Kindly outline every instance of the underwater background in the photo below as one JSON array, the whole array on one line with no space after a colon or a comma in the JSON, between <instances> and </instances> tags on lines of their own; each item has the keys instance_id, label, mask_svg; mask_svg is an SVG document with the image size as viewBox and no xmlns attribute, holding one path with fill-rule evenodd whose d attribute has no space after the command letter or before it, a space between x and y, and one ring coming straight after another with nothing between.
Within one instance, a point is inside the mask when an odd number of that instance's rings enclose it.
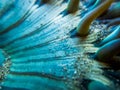
<instances>
[{"instance_id":1,"label":"underwater background","mask_svg":"<svg viewBox=\"0 0 120 90\"><path fill-rule=\"evenodd\" d=\"M120 90L120 0L0 0L0 90Z\"/></svg>"}]
</instances>

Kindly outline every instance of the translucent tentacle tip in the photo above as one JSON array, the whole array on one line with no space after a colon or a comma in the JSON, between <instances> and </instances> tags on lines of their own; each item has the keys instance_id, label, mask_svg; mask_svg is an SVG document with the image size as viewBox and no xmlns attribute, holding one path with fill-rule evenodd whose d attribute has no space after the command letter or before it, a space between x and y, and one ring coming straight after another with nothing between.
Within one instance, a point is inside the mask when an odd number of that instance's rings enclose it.
<instances>
[{"instance_id":1,"label":"translucent tentacle tip","mask_svg":"<svg viewBox=\"0 0 120 90\"><path fill-rule=\"evenodd\" d=\"M69 0L67 10L67 12L72 13L76 12L79 8L79 0Z\"/></svg>"}]
</instances>

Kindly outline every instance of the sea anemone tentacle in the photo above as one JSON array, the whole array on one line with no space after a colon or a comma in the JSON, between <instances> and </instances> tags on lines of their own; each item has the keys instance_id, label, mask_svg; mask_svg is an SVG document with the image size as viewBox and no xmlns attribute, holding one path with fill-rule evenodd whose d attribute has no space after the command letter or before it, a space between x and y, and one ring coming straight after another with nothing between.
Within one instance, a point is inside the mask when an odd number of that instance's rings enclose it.
<instances>
[{"instance_id":1,"label":"sea anemone tentacle","mask_svg":"<svg viewBox=\"0 0 120 90\"><path fill-rule=\"evenodd\" d=\"M73 13L77 11L79 8L79 1L81 0L69 0L68 7L67 5L67 10L69 13Z\"/></svg>"},{"instance_id":2,"label":"sea anemone tentacle","mask_svg":"<svg viewBox=\"0 0 120 90\"><path fill-rule=\"evenodd\" d=\"M107 28L114 25L119 25L120 23L120 18L115 18L117 19L110 20L112 21L107 24Z\"/></svg>"},{"instance_id":3,"label":"sea anemone tentacle","mask_svg":"<svg viewBox=\"0 0 120 90\"><path fill-rule=\"evenodd\" d=\"M111 4L110 8L107 10L106 14L103 15L99 18L102 19L110 19L118 17L120 17L120 0L119 2L115 2Z\"/></svg>"},{"instance_id":4,"label":"sea anemone tentacle","mask_svg":"<svg viewBox=\"0 0 120 90\"><path fill-rule=\"evenodd\" d=\"M85 10L82 14L83 17L87 12L91 11L102 3L102 0L96 0L96 2L94 2L94 4L88 7L86 5L87 9L88 10ZM87 3L92 3L90 2L89 2Z\"/></svg>"},{"instance_id":5,"label":"sea anemone tentacle","mask_svg":"<svg viewBox=\"0 0 120 90\"><path fill-rule=\"evenodd\" d=\"M92 5L89 7L88 6L88 11L90 11L100 5L103 1L101 0L96 0L96 2Z\"/></svg>"},{"instance_id":6,"label":"sea anemone tentacle","mask_svg":"<svg viewBox=\"0 0 120 90\"><path fill-rule=\"evenodd\" d=\"M79 35L80 36L84 36L88 35L89 31L90 24L91 24L93 20L94 20L99 16L107 9L108 9L110 5L111 5L114 0L107 0L105 1L100 5L85 15L82 19L77 28L77 32Z\"/></svg>"},{"instance_id":7,"label":"sea anemone tentacle","mask_svg":"<svg viewBox=\"0 0 120 90\"><path fill-rule=\"evenodd\" d=\"M103 40L100 42L99 46L105 45L104 44L116 39L120 38L120 25L119 28L118 26L116 30L115 30Z\"/></svg>"},{"instance_id":8,"label":"sea anemone tentacle","mask_svg":"<svg viewBox=\"0 0 120 90\"><path fill-rule=\"evenodd\" d=\"M100 20L100 23L105 24L106 24L106 28L108 28L112 26L119 25L120 23L120 17L111 19Z\"/></svg>"},{"instance_id":9,"label":"sea anemone tentacle","mask_svg":"<svg viewBox=\"0 0 120 90\"><path fill-rule=\"evenodd\" d=\"M95 55L98 61L110 63L113 57L119 53L120 51L120 39L115 39L117 40L114 40L106 44L101 47L100 48L96 53ZM113 60L112 62L114 62Z\"/></svg>"}]
</instances>

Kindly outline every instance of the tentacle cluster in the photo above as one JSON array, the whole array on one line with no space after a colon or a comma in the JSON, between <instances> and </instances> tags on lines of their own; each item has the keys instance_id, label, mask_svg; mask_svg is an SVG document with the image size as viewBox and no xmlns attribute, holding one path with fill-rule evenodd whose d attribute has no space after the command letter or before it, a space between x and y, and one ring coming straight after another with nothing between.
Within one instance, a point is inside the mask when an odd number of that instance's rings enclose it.
<instances>
[{"instance_id":1,"label":"tentacle cluster","mask_svg":"<svg viewBox=\"0 0 120 90\"><path fill-rule=\"evenodd\" d=\"M0 8L0 57L2 57L0 63L0 86L2 86L2 90L7 90L5 89L14 90L20 89L25 90L53 90L54 87L57 90L97 90L101 89L106 90L110 90L119 89L120 77L117 75L120 75L120 25L119 27L120 21L119 15L120 17L119 8L120 10L119 0L1 0L0 4L2 8ZM107 29L110 33L97 43L96 43L99 38L99 34L105 35L103 29ZM75 37L71 39L71 32L75 30ZM68 12L67 15L63 15L64 10ZM111 25L119 25L114 28ZM112 31L111 29L116 29Z\"/></svg>"},{"instance_id":2,"label":"tentacle cluster","mask_svg":"<svg viewBox=\"0 0 120 90\"><path fill-rule=\"evenodd\" d=\"M109 24L106 25L106 29L107 29L111 26L115 25L119 25L120 23L120 18L119 20L120 14L119 10L120 8L120 1L108 0L103 1L101 0L97 0L96 2L93 0L91 0L91 3L95 2L93 3L96 3L88 9L87 13L83 17L80 22L77 28L77 32L79 36L83 37L89 34L89 30L90 26L94 19L98 18L98 20L102 19L112 19L107 21L105 20L104 20L105 23L105 21ZM120 36L120 26L117 26L117 27L114 31L98 44L98 48L99 46L100 48L95 54L95 59L101 62L103 62L107 64L111 67L116 70L116 69L119 70L115 72L115 73L119 72L120 66L120 38L119 40ZM86 6L88 7L90 5L92 5L90 4L88 5ZM103 88L106 90L108 89ZM90 87L92 87L91 85ZM109 88L108 90L110 90ZM90 10L92 11L89 11ZM104 15L101 15L102 14Z\"/></svg>"}]
</instances>

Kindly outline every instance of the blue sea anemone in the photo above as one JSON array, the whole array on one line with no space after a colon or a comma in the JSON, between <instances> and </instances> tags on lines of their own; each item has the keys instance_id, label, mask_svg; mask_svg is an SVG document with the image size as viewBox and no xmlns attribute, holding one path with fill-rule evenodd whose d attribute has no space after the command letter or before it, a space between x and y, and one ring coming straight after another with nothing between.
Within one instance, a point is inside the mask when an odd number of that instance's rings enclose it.
<instances>
[{"instance_id":1,"label":"blue sea anemone","mask_svg":"<svg viewBox=\"0 0 120 90\"><path fill-rule=\"evenodd\" d=\"M102 90L120 90L120 43L120 30L119 8L119 3L120 1L116 0L54 0L1 0L0 3L0 90ZM110 12L114 11L111 16L112 24L109 23L108 13L112 13ZM116 5L118 6L114 6L113 3Z\"/></svg>"}]
</instances>

